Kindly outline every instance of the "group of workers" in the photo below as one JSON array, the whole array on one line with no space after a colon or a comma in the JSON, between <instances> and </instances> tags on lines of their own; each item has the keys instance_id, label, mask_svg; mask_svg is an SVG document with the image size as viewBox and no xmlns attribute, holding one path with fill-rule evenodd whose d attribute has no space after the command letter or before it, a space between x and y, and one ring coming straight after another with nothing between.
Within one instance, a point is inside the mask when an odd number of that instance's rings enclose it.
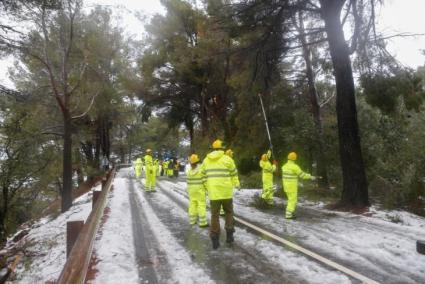
<instances>
[{"instance_id":1,"label":"group of workers","mask_svg":"<svg viewBox=\"0 0 425 284\"><path fill-rule=\"evenodd\" d=\"M220 210L224 210L225 219L226 243L231 244L234 240L233 195L235 190L241 189L237 171L233 157L233 153L229 148L225 153L225 149L221 140L217 140L212 143L212 151L203 159L202 164L198 155L192 154L189 159L190 163L190 169L187 173L187 187L189 195L189 214L190 224L197 224L201 227L208 227L206 215L206 201L207 195L210 202L211 219L210 234L213 249L217 249L220 245L219 239L220 233L220 225L219 220ZM288 154L288 161L282 167L282 172L283 188L288 200L285 214L285 218L289 219L293 219L297 203L298 183L298 179L313 180L317 178L302 171L300 167L296 164L297 155L294 151ZM272 205L274 192L273 187L273 174L276 170L278 165L277 161L271 162L271 151L262 155L259 164L262 170L262 177L263 187L261 196L268 204Z\"/></svg>"},{"instance_id":2,"label":"group of workers","mask_svg":"<svg viewBox=\"0 0 425 284\"><path fill-rule=\"evenodd\" d=\"M143 169L145 170L145 189L147 192L156 191L156 178L159 172L159 163L158 159L153 160L151 149L147 149L146 152L145 156L142 158L138 157L134 163L134 165L135 175L138 180L141 176Z\"/></svg>"},{"instance_id":3,"label":"group of workers","mask_svg":"<svg viewBox=\"0 0 425 284\"><path fill-rule=\"evenodd\" d=\"M177 159L166 159L161 162L157 159L152 157L152 149L146 149L144 157L138 157L133 163L136 178L140 180L143 170L145 170L145 191L151 192L156 190L156 177L160 175L170 177L177 177L179 172L180 164Z\"/></svg>"},{"instance_id":4,"label":"group of workers","mask_svg":"<svg viewBox=\"0 0 425 284\"><path fill-rule=\"evenodd\" d=\"M197 224L202 227L210 227L210 235L213 249L217 249L220 245L219 239L220 233L219 215L225 215L226 243L230 244L234 242L234 236L233 198L234 190L240 190L240 185L237 169L233 157L233 151L229 148L226 152L222 140L215 140L212 144L212 150L202 161L197 154L192 154L189 159L190 167L187 173L187 188L189 196L189 204L188 213L191 226ZM285 218L293 220L298 198L298 179L313 180L317 178L303 171L296 163L297 155L294 151L287 155L287 162L281 167L282 175L283 189L287 197L287 202ZM263 185L261 197L267 204L273 205L274 190L273 185L273 177L278 165L277 161L270 162L272 154L270 150L261 156L259 165L262 170L262 181ZM155 191L156 178L160 171L158 159L153 159L151 150L147 148L145 157L136 159L134 166L136 178L140 178L144 166L146 176L145 191ZM166 161L162 162L162 169L167 176L173 175L179 165L175 163L171 166L171 162ZM206 215L206 202L207 196L210 202L211 222L209 226Z\"/></svg>"},{"instance_id":5,"label":"group of workers","mask_svg":"<svg viewBox=\"0 0 425 284\"><path fill-rule=\"evenodd\" d=\"M175 159L167 159L162 162L162 165L161 176L176 177L178 177L178 175L180 168L180 164L178 160L174 158Z\"/></svg>"}]
</instances>

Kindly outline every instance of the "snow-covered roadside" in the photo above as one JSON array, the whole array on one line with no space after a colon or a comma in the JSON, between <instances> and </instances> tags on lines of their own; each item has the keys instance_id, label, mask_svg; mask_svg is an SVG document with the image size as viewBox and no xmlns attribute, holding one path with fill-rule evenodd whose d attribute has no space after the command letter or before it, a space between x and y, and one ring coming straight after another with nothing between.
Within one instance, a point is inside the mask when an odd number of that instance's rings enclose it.
<instances>
[{"instance_id":1,"label":"snow-covered roadside","mask_svg":"<svg viewBox=\"0 0 425 284\"><path fill-rule=\"evenodd\" d=\"M307 210L308 216L295 221L288 221L283 218L283 210L277 209L262 212L250 206L254 196L262 190L241 190L234 195L235 210L239 216L257 223L278 233L283 236L294 240L318 252L323 253L327 256L343 262L351 268L356 269L379 281L387 283L412 283L425 282L425 258L416 253L415 245L418 238L425 237L425 219L406 212L387 212L372 208L372 216L365 216L348 213L325 210L322 204L313 204L305 202L300 204L300 209ZM177 190L184 191L186 185L181 182L175 184L166 182ZM396 223L391 221L391 214L399 214L404 222ZM275 197L275 203L283 209L283 200ZM300 211L300 215L304 213Z\"/></svg>"},{"instance_id":2,"label":"snow-covered roadside","mask_svg":"<svg viewBox=\"0 0 425 284\"><path fill-rule=\"evenodd\" d=\"M161 249L165 252L169 266L172 270L172 278L166 283L214 283L206 273L195 263L191 259L191 257L184 247L182 247L169 231L169 228L165 227L158 218L149 203L144 196L140 184L136 184L136 193L142 204L142 209L147 217L147 221L156 238L161 245ZM180 211L172 209L173 214ZM142 179L142 184L145 182Z\"/></svg>"},{"instance_id":3,"label":"snow-covered roadside","mask_svg":"<svg viewBox=\"0 0 425 284\"><path fill-rule=\"evenodd\" d=\"M58 277L66 261L66 223L70 221L81 220L86 220L91 211L92 206L91 202L93 193L89 192L74 200L73 205L69 210L53 219L46 217L41 219L33 225L28 234L20 241L25 243L25 256L21 261L16 270L16 279L10 283L43 283L51 281L55 281ZM100 190L100 185L95 188L95 190ZM6 247L11 245L9 242Z\"/></svg>"},{"instance_id":4,"label":"snow-covered roadside","mask_svg":"<svg viewBox=\"0 0 425 284\"><path fill-rule=\"evenodd\" d=\"M334 270L330 270L315 262L297 253L292 252L253 234L244 229L238 229L235 234L236 243L258 256L260 255L266 259L278 265L286 273L281 277L288 277L297 279L296 283L301 280L310 283L351 283L351 280L346 276ZM161 181L167 188L171 194L182 202L188 205L188 200L182 196L181 191L185 183L174 183L170 181ZM166 196L158 196L158 198L162 204L170 203L170 207L175 206ZM187 213L182 209L178 210L173 210L173 214L178 214L183 218L187 218ZM203 234L208 234L205 230Z\"/></svg>"},{"instance_id":5,"label":"snow-covered roadside","mask_svg":"<svg viewBox=\"0 0 425 284\"><path fill-rule=\"evenodd\" d=\"M400 229L406 226L413 230L417 231L418 234L423 233L425 239L425 218L402 210L384 210L372 205L364 215L360 215L347 212L332 211L325 208L326 204L322 202L313 202L306 200L300 199L298 203L298 207L305 208L312 210L315 210L320 213L326 213L342 217L351 218L358 218L365 222L375 222L381 225L383 224L391 226L396 223L396 228ZM261 189L242 189L239 191L235 192L235 201L240 204L248 205L252 202L255 195L261 194ZM181 181L174 183L170 181L164 181L185 191L186 183ZM275 204L282 204L285 202L280 198L275 197L274 200Z\"/></svg>"},{"instance_id":6,"label":"snow-covered roadside","mask_svg":"<svg viewBox=\"0 0 425 284\"><path fill-rule=\"evenodd\" d=\"M139 277L135 257L135 253L130 206L129 202L128 181L126 177L126 171L122 170L118 174L113 183L113 190L110 194L107 206L109 209L108 217L101 230L101 234L97 236L94 248L94 256L97 261L95 268L96 272L95 277L90 283L139 283Z\"/></svg>"},{"instance_id":7,"label":"snow-covered roadside","mask_svg":"<svg viewBox=\"0 0 425 284\"><path fill-rule=\"evenodd\" d=\"M388 212L373 209L376 213L371 216L365 216L342 212L335 212L324 209L322 204L301 203L301 208L312 210L315 215L314 220L307 223L301 221L289 222L284 220L281 214L271 216L252 207L248 206L253 196L260 191L240 191L236 196L237 204L236 211L244 217L259 223L280 233L285 236L291 237L315 250L355 266L362 271L367 272L372 278L387 283L417 283L425 280L425 259L416 253L415 245L416 239L425 233L423 227L425 220L406 212L402 213L405 219L414 221L396 224L387 219ZM280 205L284 202L280 199L275 199L276 203Z\"/></svg>"}]
</instances>

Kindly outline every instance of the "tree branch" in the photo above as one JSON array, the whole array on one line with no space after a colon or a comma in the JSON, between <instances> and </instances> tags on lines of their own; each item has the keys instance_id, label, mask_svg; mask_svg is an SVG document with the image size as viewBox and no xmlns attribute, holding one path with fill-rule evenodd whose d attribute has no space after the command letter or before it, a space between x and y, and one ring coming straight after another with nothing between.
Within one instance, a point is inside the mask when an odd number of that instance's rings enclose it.
<instances>
[{"instance_id":1,"label":"tree branch","mask_svg":"<svg viewBox=\"0 0 425 284\"><path fill-rule=\"evenodd\" d=\"M99 94L101 92L97 92L92 98L91 102L86 111L79 115L75 116L74 116L71 118L72 120L81 118L85 116L91 109L93 105L95 99Z\"/></svg>"}]
</instances>

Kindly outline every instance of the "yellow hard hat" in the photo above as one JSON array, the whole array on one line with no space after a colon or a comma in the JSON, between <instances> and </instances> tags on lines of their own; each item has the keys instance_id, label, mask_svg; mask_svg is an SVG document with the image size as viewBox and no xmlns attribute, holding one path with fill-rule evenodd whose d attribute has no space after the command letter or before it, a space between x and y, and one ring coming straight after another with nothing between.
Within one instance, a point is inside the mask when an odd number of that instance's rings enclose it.
<instances>
[{"instance_id":1,"label":"yellow hard hat","mask_svg":"<svg viewBox=\"0 0 425 284\"><path fill-rule=\"evenodd\" d=\"M297 160L297 154L294 152L290 152L288 155L288 160L292 160L293 161Z\"/></svg>"},{"instance_id":2,"label":"yellow hard hat","mask_svg":"<svg viewBox=\"0 0 425 284\"><path fill-rule=\"evenodd\" d=\"M268 158L267 154L263 154L261 157L262 162L263 161L267 161L268 159Z\"/></svg>"},{"instance_id":3,"label":"yellow hard hat","mask_svg":"<svg viewBox=\"0 0 425 284\"><path fill-rule=\"evenodd\" d=\"M219 139L215 140L212 144L212 148L215 149L223 149L223 142L220 140Z\"/></svg>"},{"instance_id":4,"label":"yellow hard hat","mask_svg":"<svg viewBox=\"0 0 425 284\"><path fill-rule=\"evenodd\" d=\"M227 156L232 157L233 157L233 151L230 149L228 149L225 153Z\"/></svg>"},{"instance_id":5,"label":"yellow hard hat","mask_svg":"<svg viewBox=\"0 0 425 284\"><path fill-rule=\"evenodd\" d=\"M191 164L194 164L200 161L200 160L198 156L199 155L193 154L192 154L189 159Z\"/></svg>"}]
</instances>

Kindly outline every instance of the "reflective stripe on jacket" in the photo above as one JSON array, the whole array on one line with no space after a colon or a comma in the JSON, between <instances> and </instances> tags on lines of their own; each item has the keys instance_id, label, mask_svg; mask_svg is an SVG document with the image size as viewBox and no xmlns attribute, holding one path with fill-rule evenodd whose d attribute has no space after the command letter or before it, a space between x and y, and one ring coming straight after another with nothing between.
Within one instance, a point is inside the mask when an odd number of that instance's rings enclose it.
<instances>
[{"instance_id":1,"label":"reflective stripe on jacket","mask_svg":"<svg viewBox=\"0 0 425 284\"><path fill-rule=\"evenodd\" d=\"M216 150L207 155L203 162L201 166L201 170L204 180L205 185L208 191L209 198L210 200L229 199L233 197L233 187L239 187L239 182L237 170L233 159L223 153L225 152L221 150Z\"/></svg>"},{"instance_id":2,"label":"reflective stripe on jacket","mask_svg":"<svg viewBox=\"0 0 425 284\"><path fill-rule=\"evenodd\" d=\"M149 170L153 169L153 159L151 155L145 155L144 158L144 163L147 170L149 169Z\"/></svg>"},{"instance_id":3,"label":"reflective stripe on jacket","mask_svg":"<svg viewBox=\"0 0 425 284\"><path fill-rule=\"evenodd\" d=\"M288 162L282 166L282 177L284 189L286 191L297 191L298 187L298 180L299 178L308 180L311 179L311 175L302 171L301 169L294 161L288 160Z\"/></svg>"},{"instance_id":4,"label":"reflective stripe on jacket","mask_svg":"<svg viewBox=\"0 0 425 284\"><path fill-rule=\"evenodd\" d=\"M260 160L259 164L262 169L262 176L263 180L266 179L273 179L273 172L275 172L276 168L276 166L271 164L270 161L266 161Z\"/></svg>"},{"instance_id":5,"label":"reflective stripe on jacket","mask_svg":"<svg viewBox=\"0 0 425 284\"><path fill-rule=\"evenodd\" d=\"M200 165L199 165L194 169L190 169L187 174L187 183L189 196L190 195L194 193L201 193L205 194L205 188L203 180L203 176L201 172Z\"/></svg>"}]
</instances>

